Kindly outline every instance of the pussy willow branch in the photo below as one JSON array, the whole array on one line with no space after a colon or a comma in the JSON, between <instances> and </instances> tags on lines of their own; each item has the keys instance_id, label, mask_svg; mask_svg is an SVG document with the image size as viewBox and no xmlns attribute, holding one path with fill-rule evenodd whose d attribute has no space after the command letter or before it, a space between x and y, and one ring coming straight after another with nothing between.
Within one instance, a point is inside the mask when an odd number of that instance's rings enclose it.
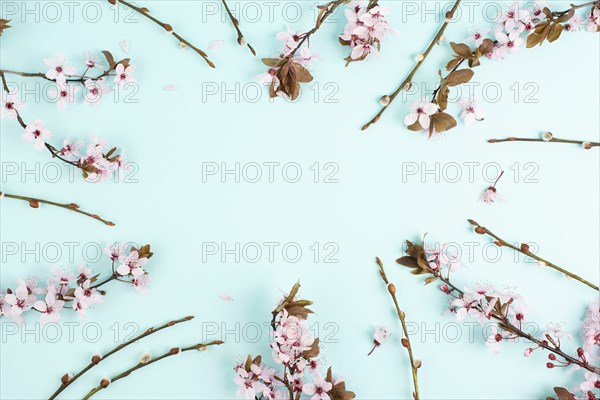
<instances>
[{"instance_id":1,"label":"pussy willow branch","mask_svg":"<svg viewBox=\"0 0 600 400\"><path fill-rule=\"evenodd\" d=\"M132 344L142 339L160 331L178 324L189 321L195 317L192 316L188 316L177 320L173 320L158 327L152 327L148 329L141 334L117 346L105 354L98 358L93 357L90 363L71 378L60 386L49 398L48 400L54 400L58 395L79 378L103 360Z\"/></svg>"},{"instance_id":2,"label":"pussy willow branch","mask_svg":"<svg viewBox=\"0 0 600 400\"><path fill-rule=\"evenodd\" d=\"M487 235L495 239L498 246L503 246L508 247L516 251L529 257L533 258L547 266L548 266L580 282L597 291L600 290L598 286L584 279L579 276L556 265L530 252L527 247L523 248L519 248L508 242L473 220L469 219L468 222L476 227L475 232L483 235Z\"/></svg>"},{"instance_id":3,"label":"pussy willow branch","mask_svg":"<svg viewBox=\"0 0 600 400\"><path fill-rule=\"evenodd\" d=\"M115 224L102 218L96 214L89 213L84 211L80 209L78 205L74 203L59 203L42 199L31 197L17 195L0 192L0 197L10 198L24 201L28 202L32 208L39 208L40 204L46 204L58 207L78 213L99 221L103 223L108 226L115 226Z\"/></svg>"},{"instance_id":4,"label":"pussy willow branch","mask_svg":"<svg viewBox=\"0 0 600 400\"><path fill-rule=\"evenodd\" d=\"M238 36L237 41L240 46L246 45L254 56L256 56L256 52L252 46L248 42L245 38L239 27L239 20L234 16L229 7L226 0L222 0L223 5L233 25L233 26L236 31Z\"/></svg>"},{"instance_id":5,"label":"pussy willow branch","mask_svg":"<svg viewBox=\"0 0 600 400\"><path fill-rule=\"evenodd\" d=\"M293 58L296 53L307 40L310 42L310 36L317 32L321 26L335 11L338 7L346 2L345 0L335 0L318 7L322 10L327 10L318 16L315 26L310 30L301 35L302 37L296 46L287 56L287 58Z\"/></svg>"},{"instance_id":6,"label":"pussy willow branch","mask_svg":"<svg viewBox=\"0 0 600 400\"><path fill-rule=\"evenodd\" d=\"M169 33L170 33L182 43L186 45L192 49L203 58L210 67L215 68L215 64L210 60L205 52L191 44L191 43L175 32L170 24L165 23L152 16L147 10L136 6L124 0L108 0L112 4L120 3L129 8L135 11L141 15L147 18L164 29Z\"/></svg>"},{"instance_id":7,"label":"pussy willow branch","mask_svg":"<svg viewBox=\"0 0 600 400\"><path fill-rule=\"evenodd\" d=\"M201 350L210 346L223 344L222 341L217 340L207 343L201 343L191 346L182 348L174 347L164 354L144 363L140 362L136 365L113 377L105 384L105 380L102 381L100 385L90 390L83 400L87 400L100 391L117 381L127 377L133 372L153 364L166 358L185 352L193 350Z\"/></svg>"},{"instance_id":8,"label":"pussy willow branch","mask_svg":"<svg viewBox=\"0 0 600 400\"><path fill-rule=\"evenodd\" d=\"M518 336L519 337L526 339L549 351L559 355L569 362L596 374L600 376L600 368L597 367L590 364L586 361L585 362L571 356L562 351L559 346L553 347L546 341L539 340L530 334L523 331L511 323L506 316L492 313L490 317L496 320L501 328ZM439 271L432 273L448 286L461 297L464 295L464 292L456 287L455 285L450 282L449 278L443 277ZM479 311L484 312L479 305Z\"/></svg>"},{"instance_id":9,"label":"pussy willow branch","mask_svg":"<svg viewBox=\"0 0 600 400\"><path fill-rule=\"evenodd\" d=\"M407 85L411 84L412 79L427 57L435 45L443 35L450 21L453 17L461 2L461 0L457 0L451 10L446 14L445 21L436 35L426 50L423 54L423 59L417 62L417 63L409 74L396 90L392 94L388 95L389 100L380 110L373 119L363 126L361 130L366 130L371 125L377 122L393 101Z\"/></svg>"},{"instance_id":10,"label":"pussy willow branch","mask_svg":"<svg viewBox=\"0 0 600 400\"><path fill-rule=\"evenodd\" d=\"M81 165L77 162L68 160L61 156L59 151L53 146L48 143L45 143L45 147L51 154L53 158L57 158L64 162L73 166L81 169ZM7 85L6 78L4 72L0 70L0 78L2 81L2 86L6 94L10 94L10 90ZM14 112L16 113L16 118L18 122L23 129L26 129L27 125L18 111L15 108Z\"/></svg>"},{"instance_id":11,"label":"pussy willow branch","mask_svg":"<svg viewBox=\"0 0 600 400\"><path fill-rule=\"evenodd\" d=\"M400 309L396 294L396 290L394 285L390 283L386 275L382 261L376 256L376 261L379 268L380 275L383 281L384 281L391 296L399 319L401 323L407 346L402 345L407 349L411 366L412 375L415 392L414 393L414 400L419 400L418 373L418 367L413 356L412 347L406 324L404 312Z\"/></svg>"},{"instance_id":12,"label":"pussy willow branch","mask_svg":"<svg viewBox=\"0 0 600 400\"><path fill-rule=\"evenodd\" d=\"M514 142L518 141L527 142L546 142L563 143L578 144L580 145L587 144L590 148L600 146L600 143L596 142L592 142L576 140L571 140L561 139L553 137L549 140L545 140L541 138L524 138L510 137L503 139L492 139L488 140L488 143Z\"/></svg>"}]
</instances>

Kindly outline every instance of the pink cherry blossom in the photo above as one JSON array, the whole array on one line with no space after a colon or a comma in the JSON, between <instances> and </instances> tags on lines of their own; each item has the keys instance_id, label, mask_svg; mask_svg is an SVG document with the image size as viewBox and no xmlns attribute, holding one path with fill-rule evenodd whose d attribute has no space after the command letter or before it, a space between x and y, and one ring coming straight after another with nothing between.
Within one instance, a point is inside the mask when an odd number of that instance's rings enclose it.
<instances>
[{"instance_id":1,"label":"pink cherry blossom","mask_svg":"<svg viewBox=\"0 0 600 400\"><path fill-rule=\"evenodd\" d=\"M474 28L471 33L467 40L474 42L475 46L480 46L487 37L488 33L489 33L489 29L482 29Z\"/></svg>"},{"instance_id":2,"label":"pink cherry blossom","mask_svg":"<svg viewBox=\"0 0 600 400\"><path fill-rule=\"evenodd\" d=\"M75 94L80 90L80 86L70 85L63 83L59 83L56 88L53 88L48 91L48 93L52 98L56 100L56 104L59 109L63 109L69 104L74 104L76 100Z\"/></svg>"},{"instance_id":3,"label":"pink cherry blossom","mask_svg":"<svg viewBox=\"0 0 600 400\"><path fill-rule=\"evenodd\" d=\"M580 385L580 389L585 392L590 391L594 391L600 389L600 377L596 374L592 372L588 371L587 370L584 376L585 376L585 382Z\"/></svg>"},{"instance_id":4,"label":"pink cherry blossom","mask_svg":"<svg viewBox=\"0 0 600 400\"><path fill-rule=\"evenodd\" d=\"M37 150L42 150L45 146L46 141L52 137L51 131L44 127L42 120L37 120L27 125L21 138L28 142L32 142Z\"/></svg>"},{"instance_id":5,"label":"pink cherry blossom","mask_svg":"<svg viewBox=\"0 0 600 400\"><path fill-rule=\"evenodd\" d=\"M105 78L101 78L97 80L88 79L84 82L85 90L84 101L95 106L99 104L104 96L108 95L111 91L110 87L107 84Z\"/></svg>"},{"instance_id":6,"label":"pink cherry blossom","mask_svg":"<svg viewBox=\"0 0 600 400\"><path fill-rule=\"evenodd\" d=\"M373 343L373 347L369 353L368 354L368 355L372 354L375 349L383 344L385 341L391 334L388 329L381 326L377 326L375 329Z\"/></svg>"},{"instance_id":7,"label":"pink cherry blossom","mask_svg":"<svg viewBox=\"0 0 600 400\"><path fill-rule=\"evenodd\" d=\"M5 314L13 318L17 322L21 323L23 320L21 316L22 313L31 309L37 300L36 296L30 293L25 282L19 279L19 284L14 292L6 294L3 301L11 308L5 310Z\"/></svg>"},{"instance_id":8,"label":"pink cherry blossom","mask_svg":"<svg viewBox=\"0 0 600 400\"><path fill-rule=\"evenodd\" d=\"M75 298L73 302L73 309L77 310L84 317L86 313L86 310L95 304L103 303L103 297L98 293L96 289L91 287L91 280L88 279L84 282L78 287L74 291Z\"/></svg>"},{"instance_id":9,"label":"pink cherry blossom","mask_svg":"<svg viewBox=\"0 0 600 400\"><path fill-rule=\"evenodd\" d=\"M123 64L118 64L115 69L115 75L114 82L119 84L122 87L129 83L134 83L137 81L133 75L135 71L135 66L129 65L126 69Z\"/></svg>"},{"instance_id":10,"label":"pink cherry blossom","mask_svg":"<svg viewBox=\"0 0 600 400\"><path fill-rule=\"evenodd\" d=\"M491 333L488 337L486 343L492 350L495 353L499 353L500 348L499 347L500 342L501 342L505 339L502 333L499 332L497 327L498 326L494 325L491 330L493 331Z\"/></svg>"},{"instance_id":11,"label":"pink cherry blossom","mask_svg":"<svg viewBox=\"0 0 600 400\"><path fill-rule=\"evenodd\" d=\"M0 118L16 119L18 113L23 107L24 103L21 102L16 92L14 92L7 94L4 92L2 92L1 99L1 103Z\"/></svg>"},{"instance_id":12,"label":"pink cherry blossom","mask_svg":"<svg viewBox=\"0 0 600 400\"><path fill-rule=\"evenodd\" d=\"M40 322L42 325L46 325L48 323L55 323L59 322L60 318L60 313L64 305L64 301L60 300L57 300L56 294L56 290L54 286L49 286L46 293L45 301L37 301L32 307L41 313Z\"/></svg>"},{"instance_id":13,"label":"pink cherry blossom","mask_svg":"<svg viewBox=\"0 0 600 400\"><path fill-rule=\"evenodd\" d=\"M256 395L261 393L265 388L264 383L254 379L244 368L240 368L237 370L237 374L234 378L234 382L239 386L236 396L244 398L248 400L254 400Z\"/></svg>"},{"instance_id":14,"label":"pink cherry blossom","mask_svg":"<svg viewBox=\"0 0 600 400\"><path fill-rule=\"evenodd\" d=\"M463 110L460 116L464 121L467 126L471 126L477 122L485 120L485 112L478 107L475 99L471 101L463 98L461 98L458 103Z\"/></svg>"},{"instance_id":15,"label":"pink cherry blossom","mask_svg":"<svg viewBox=\"0 0 600 400\"><path fill-rule=\"evenodd\" d=\"M44 62L49 68L45 75L48 79L55 80L59 84L65 84L68 75L74 75L76 71L75 67L69 66L66 65L65 58L62 54L53 59L44 59Z\"/></svg>"},{"instance_id":16,"label":"pink cherry blossom","mask_svg":"<svg viewBox=\"0 0 600 400\"><path fill-rule=\"evenodd\" d=\"M498 194L496 186L503 175L505 171L501 171L500 175L497 178L493 185L488 187L481 195L480 198L481 201L487 204L491 204L495 202L498 198L498 200L503 200L503 197Z\"/></svg>"},{"instance_id":17,"label":"pink cherry blossom","mask_svg":"<svg viewBox=\"0 0 600 400\"><path fill-rule=\"evenodd\" d=\"M100 64L99 63L99 58L97 54L90 51L87 51L85 55L85 61L86 67L90 69L97 68L102 69L106 67Z\"/></svg>"},{"instance_id":18,"label":"pink cherry blossom","mask_svg":"<svg viewBox=\"0 0 600 400\"><path fill-rule=\"evenodd\" d=\"M404 122L408 127L418 122L423 129L428 129L430 125L430 116L437 112L439 108L438 105L434 104L430 102L428 97L426 97L420 102L416 102L412 104L410 108L411 112L405 118Z\"/></svg>"},{"instance_id":19,"label":"pink cherry blossom","mask_svg":"<svg viewBox=\"0 0 600 400\"><path fill-rule=\"evenodd\" d=\"M320 375L315 375L313 383L307 383L303 385L303 392L311 397L312 395L311 400L330 400L330 396L326 393L331 390L333 386L332 383L328 382Z\"/></svg>"},{"instance_id":20,"label":"pink cherry blossom","mask_svg":"<svg viewBox=\"0 0 600 400\"><path fill-rule=\"evenodd\" d=\"M119 260L121 264L118 267L116 271L122 276L126 276L131 275L135 277L138 277L144 274L143 267L147 263L147 258L139 258L139 254L137 251L133 251L126 256L121 256Z\"/></svg>"},{"instance_id":21,"label":"pink cherry blossom","mask_svg":"<svg viewBox=\"0 0 600 400\"><path fill-rule=\"evenodd\" d=\"M134 277L132 281L133 286L137 293L143 295L147 295L150 291L149 286L151 282L151 276L148 274L142 274L144 275L134 276Z\"/></svg>"},{"instance_id":22,"label":"pink cherry blossom","mask_svg":"<svg viewBox=\"0 0 600 400\"><path fill-rule=\"evenodd\" d=\"M75 160L81 157L79 151L83 146L83 142L79 140L69 140L67 139L63 141L63 147L59 151L60 155L66 158Z\"/></svg>"}]
</instances>

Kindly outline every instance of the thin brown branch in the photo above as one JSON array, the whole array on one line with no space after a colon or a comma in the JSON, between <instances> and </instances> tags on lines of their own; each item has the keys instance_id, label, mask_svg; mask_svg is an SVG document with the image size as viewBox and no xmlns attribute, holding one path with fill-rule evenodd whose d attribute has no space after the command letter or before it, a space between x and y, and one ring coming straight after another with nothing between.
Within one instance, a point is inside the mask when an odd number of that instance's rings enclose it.
<instances>
[{"instance_id":1,"label":"thin brown branch","mask_svg":"<svg viewBox=\"0 0 600 400\"><path fill-rule=\"evenodd\" d=\"M71 75L67 75L66 82L75 83L79 83L84 84L85 81L88 80L96 81L102 78L109 76L114 76L109 74L111 69L109 68L100 75L93 77L81 76ZM23 77L34 77L43 79L52 82L56 82L56 79L51 79L47 77L44 73L34 73L17 71L1 69L0 73L5 74L17 75Z\"/></svg>"},{"instance_id":2,"label":"thin brown branch","mask_svg":"<svg viewBox=\"0 0 600 400\"><path fill-rule=\"evenodd\" d=\"M549 138L549 140L544 140L544 138L526 138L510 137L503 139L492 139L488 140L488 143L514 142L534 142L557 143L562 143L577 144L585 146L586 149L591 149L592 147L596 147L600 146L600 143L596 142L583 141L579 140L573 140L561 139L553 137Z\"/></svg>"},{"instance_id":3,"label":"thin brown branch","mask_svg":"<svg viewBox=\"0 0 600 400\"><path fill-rule=\"evenodd\" d=\"M487 235L495 239L495 244L499 246L504 246L513 249L513 250L532 258L538 261L544 265L552 268L580 282L597 291L600 290L598 286L569 271L562 268L555 264L544 259L529 251L529 246L523 242L520 248L513 245L492 232L488 229L478 224L476 221L469 219L468 222L475 227L475 232L483 235Z\"/></svg>"},{"instance_id":4,"label":"thin brown branch","mask_svg":"<svg viewBox=\"0 0 600 400\"><path fill-rule=\"evenodd\" d=\"M35 208L39 208L41 204L45 204L54 206L58 207L84 215L101 222L108 226L115 226L115 224L102 218L98 215L94 214L81 210L77 204L73 203L59 203L42 199L31 197L17 195L0 192L0 197L10 198L25 201L29 203L30 207Z\"/></svg>"},{"instance_id":5,"label":"thin brown branch","mask_svg":"<svg viewBox=\"0 0 600 400\"><path fill-rule=\"evenodd\" d=\"M228 5L226 0L222 0L225 10L226 10L235 30L236 30L238 36L237 41L240 46L246 45L254 56L256 56L256 52L252 46L248 42L245 38L239 26L239 19L235 18Z\"/></svg>"},{"instance_id":6,"label":"thin brown branch","mask_svg":"<svg viewBox=\"0 0 600 400\"><path fill-rule=\"evenodd\" d=\"M158 327L152 327L148 329L141 334L117 346L105 354L99 357L97 356L92 357L92 361L70 379L66 379L61 385L49 398L49 400L54 400L58 395L79 378L103 360L132 344L142 339L160 331L178 324L189 321L195 317L191 316L188 316L177 320L173 320L165 324Z\"/></svg>"},{"instance_id":7,"label":"thin brown branch","mask_svg":"<svg viewBox=\"0 0 600 400\"><path fill-rule=\"evenodd\" d=\"M145 362L140 361L139 363L108 380L104 378L98 386L90 390L83 400L87 400L97 393L115 382L127 377L132 373L138 370L151 365L159 361L184 352L195 350L202 350L210 346L224 344L219 340L218 340L207 343L201 343L191 346L182 348L176 347L172 348L167 352L162 355Z\"/></svg>"},{"instance_id":8,"label":"thin brown branch","mask_svg":"<svg viewBox=\"0 0 600 400\"><path fill-rule=\"evenodd\" d=\"M184 44L192 49L203 58L210 67L215 68L215 64L209 59L206 53L202 50L193 45L173 30L173 28L170 24L162 22L150 14L146 8L141 8L134 5L124 0L108 0L112 4L120 3L129 8L133 10L160 26L179 40L179 42Z\"/></svg>"},{"instance_id":9,"label":"thin brown branch","mask_svg":"<svg viewBox=\"0 0 600 400\"><path fill-rule=\"evenodd\" d=\"M361 130L365 130L378 121L389 106L405 87L409 87L413 84L411 82L414 76L429 55L435 45L441 38L459 6L462 0L457 0L451 10L445 15L445 21L436 35L422 55L422 59L420 59L409 74L396 90L392 94L383 96L386 100L380 110L373 119L363 126Z\"/></svg>"},{"instance_id":10,"label":"thin brown branch","mask_svg":"<svg viewBox=\"0 0 600 400\"><path fill-rule=\"evenodd\" d=\"M419 366L420 368L420 360L418 365L416 360L414 358L405 319L405 313L400 309L396 294L396 289L394 285L390 283L386 275L382 261L376 256L376 261L379 268L380 275L386 286L392 298L397 314L402 326L404 337L402 340L402 344L407 350L411 366L414 389L413 396L414 400L419 400L418 371Z\"/></svg>"}]
</instances>

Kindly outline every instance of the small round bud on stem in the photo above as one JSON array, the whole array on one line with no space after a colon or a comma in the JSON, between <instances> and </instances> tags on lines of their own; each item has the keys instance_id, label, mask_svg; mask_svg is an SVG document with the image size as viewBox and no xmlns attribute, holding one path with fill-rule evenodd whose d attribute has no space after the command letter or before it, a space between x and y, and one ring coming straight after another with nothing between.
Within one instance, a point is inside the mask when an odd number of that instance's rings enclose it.
<instances>
[{"instance_id":1,"label":"small round bud on stem","mask_svg":"<svg viewBox=\"0 0 600 400\"><path fill-rule=\"evenodd\" d=\"M413 363L413 367L416 369L417 369L421 368L422 364L422 361L418 359L415 359Z\"/></svg>"},{"instance_id":2,"label":"small round bud on stem","mask_svg":"<svg viewBox=\"0 0 600 400\"><path fill-rule=\"evenodd\" d=\"M530 247L526 243L522 243L520 247L521 251L526 252L524 253L529 253Z\"/></svg>"},{"instance_id":3,"label":"small round bud on stem","mask_svg":"<svg viewBox=\"0 0 600 400\"><path fill-rule=\"evenodd\" d=\"M589 142L583 142L582 145L583 148L587 150L591 149L593 147L591 143Z\"/></svg>"},{"instance_id":4,"label":"small round bud on stem","mask_svg":"<svg viewBox=\"0 0 600 400\"><path fill-rule=\"evenodd\" d=\"M402 345L406 348L409 348L410 346L409 342L406 338L402 338L401 341Z\"/></svg>"},{"instance_id":5,"label":"small round bud on stem","mask_svg":"<svg viewBox=\"0 0 600 400\"><path fill-rule=\"evenodd\" d=\"M388 289L389 293L393 295L394 294L396 293L396 289L394 285L395 284L390 283L389 285L388 283Z\"/></svg>"},{"instance_id":6,"label":"small round bud on stem","mask_svg":"<svg viewBox=\"0 0 600 400\"><path fill-rule=\"evenodd\" d=\"M583 357L584 355L584 351L580 346L577 350L577 353L579 357Z\"/></svg>"},{"instance_id":7,"label":"small round bud on stem","mask_svg":"<svg viewBox=\"0 0 600 400\"><path fill-rule=\"evenodd\" d=\"M551 352L548 356L548 360L549 359L553 361L556 360L556 356L552 353Z\"/></svg>"},{"instance_id":8,"label":"small round bud on stem","mask_svg":"<svg viewBox=\"0 0 600 400\"><path fill-rule=\"evenodd\" d=\"M450 22L451 21L453 17L453 13L450 11L448 11L445 16L445 18L446 22Z\"/></svg>"},{"instance_id":9,"label":"small round bud on stem","mask_svg":"<svg viewBox=\"0 0 600 400\"><path fill-rule=\"evenodd\" d=\"M140 364L147 364L152 358L151 354L149 353L145 353L141 356L140 360Z\"/></svg>"},{"instance_id":10,"label":"small round bud on stem","mask_svg":"<svg viewBox=\"0 0 600 400\"><path fill-rule=\"evenodd\" d=\"M486 228L479 226L477 227L476 227L474 231L478 234L486 234L487 232Z\"/></svg>"},{"instance_id":11,"label":"small round bud on stem","mask_svg":"<svg viewBox=\"0 0 600 400\"><path fill-rule=\"evenodd\" d=\"M242 36L238 38L238 44L241 46L246 46L247 44L247 43L246 39Z\"/></svg>"},{"instance_id":12,"label":"small round bud on stem","mask_svg":"<svg viewBox=\"0 0 600 400\"><path fill-rule=\"evenodd\" d=\"M102 356L99 354L95 354L92 358L91 360L92 364L96 365L102 360Z\"/></svg>"},{"instance_id":13,"label":"small round bud on stem","mask_svg":"<svg viewBox=\"0 0 600 400\"><path fill-rule=\"evenodd\" d=\"M105 388L106 388L110 385L111 381L110 378L103 378L100 383L100 387L104 389Z\"/></svg>"},{"instance_id":14,"label":"small round bud on stem","mask_svg":"<svg viewBox=\"0 0 600 400\"><path fill-rule=\"evenodd\" d=\"M548 362L546 365L547 368L551 369L555 367L556 366L552 363Z\"/></svg>"},{"instance_id":15,"label":"small round bud on stem","mask_svg":"<svg viewBox=\"0 0 600 400\"><path fill-rule=\"evenodd\" d=\"M441 35L438 40L438 42L437 40L438 45L442 45L443 41L444 43L445 37L442 35Z\"/></svg>"},{"instance_id":16,"label":"small round bud on stem","mask_svg":"<svg viewBox=\"0 0 600 400\"><path fill-rule=\"evenodd\" d=\"M424 56L423 54L419 54L415 57L415 61L420 62L424 60Z\"/></svg>"},{"instance_id":17,"label":"small round bud on stem","mask_svg":"<svg viewBox=\"0 0 600 400\"><path fill-rule=\"evenodd\" d=\"M65 374L61 377L61 383L64 385L70 382L73 377L73 375L69 373Z\"/></svg>"},{"instance_id":18,"label":"small round bud on stem","mask_svg":"<svg viewBox=\"0 0 600 400\"><path fill-rule=\"evenodd\" d=\"M387 95L385 95L380 98L380 103L382 106L386 106L389 105L390 101L390 97Z\"/></svg>"},{"instance_id":19,"label":"small round bud on stem","mask_svg":"<svg viewBox=\"0 0 600 400\"><path fill-rule=\"evenodd\" d=\"M553 138L553 134L550 132L546 132L542 134L542 140L546 142L548 142L552 140Z\"/></svg>"},{"instance_id":20,"label":"small round bud on stem","mask_svg":"<svg viewBox=\"0 0 600 400\"><path fill-rule=\"evenodd\" d=\"M181 349L177 347L170 349L170 354L175 355L180 353L181 351Z\"/></svg>"}]
</instances>

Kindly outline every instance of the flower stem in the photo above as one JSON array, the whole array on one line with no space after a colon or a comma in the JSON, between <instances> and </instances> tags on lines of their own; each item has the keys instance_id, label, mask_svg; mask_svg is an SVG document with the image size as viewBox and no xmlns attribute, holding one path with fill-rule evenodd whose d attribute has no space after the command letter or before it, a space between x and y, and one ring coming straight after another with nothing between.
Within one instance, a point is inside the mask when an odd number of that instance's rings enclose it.
<instances>
[{"instance_id":1,"label":"flower stem","mask_svg":"<svg viewBox=\"0 0 600 400\"><path fill-rule=\"evenodd\" d=\"M388 96L389 100L380 110L373 119L363 126L361 130L365 130L369 128L369 126L377 122L389 106L398 95L407 85L411 85L411 82L414 76L432 50L435 45L443 35L450 21L453 17L461 2L461 0L457 0L451 10L446 14L444 23L428 47L423 54L423 59L417 62L417 63L409 74L393 93Z\"/></svg>"},{"instance_id":2,"label":"flower stem","mask_svg":"<svg viewBox=\"0 0 600 400\"><path fill-rule=\"evenodd\" d=\"M66 82L79 83L83 84L87 80L96 81L104 77L109 76L110 69L100 75L96 77L86 77L84 72L83 76L67 75ZM1 69L0 73L4 74L8 74L17 75L23 77L35 77L44 79L48 81L56 82L56 79L51 79L47 77L44 73L34 73L17 71Z\"/></svg>"},{"instance_id":3,"label":"flower stem","mask_svg":"<svg viewBox=\"0 0 600 400\"><path fill-rule=\"evenodd\" d=\"M230 19L236 31L238 36L237 40L239 45L241 46L245 44L249 49L254 56L256 56L256 52L252 46L246 40L244 36L239 27L239 19L235 18L228 5L226 1L227 0L222 0L224 7L227 12Z\"/></svg>"},{"instance_id":4,"label":"flower stem","mask_svg":"<svg viewBox=\"0 0 600 400\"><path fill-rule=\"evenodd\" d=\"M183 322L186 322L194 318L193 316L188 316L177 320L173 320L165 324L158 327L152 327L148 329L141 334L117 346L104 355L96 362L91 362L65 383L64 383L50 396L48 400L53 400L63 391L75 381L100 362L128 346L146 337L165 329Z\"/></svg>"},{"instance_id":5,"label":"flower stem","mask_svg":"<svg viewBox=\"0 0 600 400\"><path fill-rule=\"evenodd\" d=\"M40 204L46 204L58 207L72 211L89 217L99 221L103 223L108 226L115 226L115 224L102 218L96 214L89 213L84 211L80 209L78 205L74 203L59 203L42 199L31 197L17 195L0 192L0 197L10 198L25 201L29 203L32 208L39 208Z\"/></svg>"},{"instance_id":6,"label":"flower stem","mask_svg":"<svg viewBox=\"0 0 600 400\"><path fill-rule=\"evenodd\" d=\"M400 320L406 341L401 344L407 349L411 366L412 375L415 392L413 394L414 400L419 400L418 373L418 367L413 356L412 348L409 337L404 312L400 309L396 294L395 286L390 283L386 275L382 261L376 256L376 261L379 267L380 276L386 285L394 303L399 320Z\"/></svg>"},{"instance_id":7,"label":"flower stem","mask_svg":"<svg viewBox=\"0 0 600 400\"><path fill-rule=\"evenodd\" d=\"M524 245L521 248L517 247L503 239L486 228L478 224L476 221L469 219L468 222L476 227L476 233L481 234L486 234L495 239L498 246L506 246L520 253L535 259L543 264L552 268L584 284L597 291L600 290L598 286L584 279L579 276L556 265L530 252L528 246Z\"/></svg>"},{"instance_id":8,"label":"flower stem","mask_svg":"<svg viewBox=\"0 0 600 400\"><path fill-rule=\"evenodd\" d=\"M511 137L503 139L492 139L488 140L488 143L514 142L518 141L525 142L534 142L561 143L578 144L580 145L587 144L586 148L590 148L600 146L600 143L596 142L590 142L577 140L573 140L561 139L553 137L549 140L545 140L541 138L524 138Z\"/></svg>"},{"instance_id":9,"label":"flower stem","mask_svg":"<svg viewBox=\"0 0 600 400\"><path fill-rule=\"evenodd\" d=\"M206 53L193 45L188 41L175 32L170 24L164 23L151 15L149 13L147 10L136 6L124 0L113 0L114 4L118 2L133 10L152 21L163 28L169 33L170 33L179 40L179 42L186 45L192 49L203 58L210 67L215 68L215 64L211 61L209 59Z\"/></svg>"},{"instance_id":10,"label":"flower stem","mask_svg":"<svg viewBox=\"0 0 600 400\"><path fill-rule=\"evenodd\" d=\"M210 346L222 344L224 342L218 340L207 343L201 343L191 346L183 348L176 347L171 349L167 352L145 363L140 362L134 366L111 378L109 384L111 384L128 376L135 371L151 365L166 358L185 352L193 350L201 350ZM83 400L87 400L100 391L109 386L101 384L90 390Z\"/></svg>"}]
</instances>

